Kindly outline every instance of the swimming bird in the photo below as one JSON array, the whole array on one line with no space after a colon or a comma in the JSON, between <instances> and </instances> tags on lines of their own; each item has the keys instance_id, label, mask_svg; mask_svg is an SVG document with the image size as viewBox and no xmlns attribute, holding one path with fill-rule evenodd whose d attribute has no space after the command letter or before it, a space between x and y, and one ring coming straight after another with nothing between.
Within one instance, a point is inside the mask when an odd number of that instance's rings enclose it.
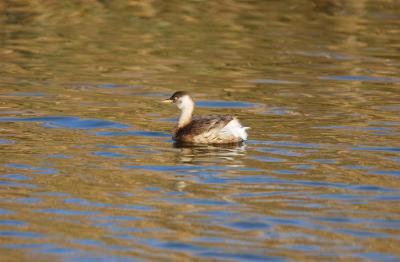
<instances>
[{"instance_id":1,"label":"swimming bird","mask_svg":"<svg viewBox=\"0 0 400 262\"><path fill-rule=\"evenodd\" d=\"M226 144L239 143L247 140L248 135L246 131L250 127L243 127L236 117L228 115L205 116L199 117L192 117L195 105L193 98L186 91L177 91L169 98L162 101L166 103L174 103L181 111L178 122L173 134L173 140L178 142L208 144Z\"/></svg>"}]
</instances>

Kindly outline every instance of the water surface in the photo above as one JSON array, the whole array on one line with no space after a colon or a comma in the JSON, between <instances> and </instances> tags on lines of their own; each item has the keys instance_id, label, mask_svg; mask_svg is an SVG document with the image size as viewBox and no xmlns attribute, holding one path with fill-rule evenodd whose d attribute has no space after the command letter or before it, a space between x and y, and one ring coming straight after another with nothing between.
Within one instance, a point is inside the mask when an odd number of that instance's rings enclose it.
<instances>
[{"instance_id":1,"label":"water surface","mask_svg":"<svg viewBox=\"0 0 400 262\"><path fill-rule=\"evenodd\" d=\"M398 37L400 33L400 10L397 1L219 1L215 2L123 1L40 2L18 1L0 2L0 255L8 261L52 260L69 261L130 261L134 260L209 261L315 261L328 260L363 261L396 261L400 259L400 95ZM170 134L178 113L176 108L159 103L177 90L191 91L198 102L197 114L235 114L250 131L249 141L239 146L185 146L173 143Z\"/></svg>"}]
</instances>

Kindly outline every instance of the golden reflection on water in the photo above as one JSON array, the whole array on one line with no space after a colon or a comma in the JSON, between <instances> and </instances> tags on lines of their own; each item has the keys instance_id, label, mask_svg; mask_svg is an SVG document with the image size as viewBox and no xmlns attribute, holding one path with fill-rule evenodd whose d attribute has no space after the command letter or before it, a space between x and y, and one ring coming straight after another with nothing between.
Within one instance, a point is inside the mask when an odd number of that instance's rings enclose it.
<instances>
[{"instance_id":1,"label":"golden reflection on water","mask_svg":"<svg viewBox=\"0 0 400 262\"><path fill-rule=\"evenodd\" d=\"M228 0L213 2L119 1L30 1L0 1L0 254L11 261L38 260L140 259L157 260L273 260L396 260L399 255L399 141L399 60L397 40L400 33L399 10L397 1L266 1L244 2ZM173 145L169 134L174 125L175 109L161 105L158 100L181 88L192 92L202 104L195 111L199 114L236 114L250 130L250 140L242 145L226 147ZM222 108L218 101L230 102Z\"/></svg>"}]
</instances>

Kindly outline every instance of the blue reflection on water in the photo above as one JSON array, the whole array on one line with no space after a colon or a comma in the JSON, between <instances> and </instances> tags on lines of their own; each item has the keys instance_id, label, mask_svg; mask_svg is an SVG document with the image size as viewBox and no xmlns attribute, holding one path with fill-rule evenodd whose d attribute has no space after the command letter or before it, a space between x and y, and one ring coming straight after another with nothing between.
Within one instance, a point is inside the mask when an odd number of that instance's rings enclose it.
<instances>
[{"instance_id":1,"label":"blue reflection on water","mask_svg":"<svg viewBox=\"0 0 400 262\"><path fill-rule=\"evenodd\" d=\"M266 223L250 221L237 221L239 222L235 222L227 224L226 226L231 227L235 229L242 230L258 230L262 229L263 230L271 228L271 225L266 224Z\"/></svg>"},{"instance_id":2,"label":"blue reflection on water","mask_svg":"<svg viewBox=\"0 0 400 262\"><path fill-rule=\"evenodd\" d=\"M0 139L0 144L6 145L9 144L14 144L15 142L15 141L7 139Z\"/></svg>"},{"instance_id":3,"label":"blue reflection on water","mask_svg":"<svg viewBox=\"0 0 400 262\"><path fill-rule=\"evenodd\" d=\"M20 238L38 238L43 237L43 235L38 233L29 232L25 231L0 231L0 236L3 237Z\"/></svg>"},{"instance_id":4,"label":"blue reflection on water","mask_svg":"<svg viewBox=\"0 0 400 262\"><path fill-rule=\"evenodd\" d=\"M0 181L0 188L1 186L10 187L16 187L29 188L34 189L32 188L37 188L37 185L24 183L20 183L8 181Z\"/></svg>"},{"instance_id":5,"label":"blue reflection on water","mask_svg":"<svg viewBox=\"0 0 400 262\"><path fill-rule=\"evenodd\" d=\"M351 149L357 151L374 151L391 152L396 152L394 153L400 152L400 147L382 147L364 146L360 146L356 147L352 147Z\"/></svg>"},{"instance_id":6,"label":"blue reflection on water","mask_svg":"<svg viewBox=\"0 0 400 262\"><path fill-rule=\"evenodd\" d=\"M52 168L48 168L38 167L22 164L8 163L10 164L5 164L4 166L8 168L21 169L26 169L31 170L33 174L48 175L57 174L58 172L58 170Z\"/></svg>"},{"instance_id":7,"label":"blue reflection on water","mask_svg":"<svg viewBox=\"0 0 400 262\"><path fill-rule=\"evenodd\" d=\"M204 257L216 258L225 259L231 259L234 261L273 261L271 262L278 261L282 262L290 260L288 260L281 257L277 257L265 255L259 255L248 253L240 253L232 251L232 252L211 251L208 251L200 253L197 255Z\"/></svg>"},{"instance_id":8,"label":"blue reflection on water","mask_svg":"<svg viewBox=\"0 0 400 262\"><path fill-rule=\"evenodd\" d=\"M114 122L98 119L82 119L78 117L64 116L49 116L45 117L41 117L21 118L0 118L0 122L40 122L44 127L53 128L60 128L83 129L89 129L110 128L114 128L119 129L123 128L127 128L130 126Z\"/></svg>"},{"instance_id":9,"label":"blue reflection on water","mask_svg":"<svg viewBox=\"0 0 400 262\"><path fill-rule=\"evenodd\" d=\"M115 208L123 210L127 210L146 211L152 211L155 209L149 206L138 205L130 204L123 204L109 203L95 202L84 199L78 198L68 198L63 200L63 202L69 204L73 204L82 206L99 207L104 207Z\"/></svg>"},{"instance_id":10,"label":"blue reflection on water","mask_svg":"<svg viewBox=\"0 0 400 262\"><path fill-rule=\"evenodd\" d=\"M231 202L217 200L201 198L190 198L181 197L177 198L159 198L154 200L161 201L166 201L170 203L189 204L197 205L216 206L223 206L234 205L234 203L229 203Z\"/></svg>"},{"instance_id":11,"label":"blue reflection on water","mask_svg":"<svg viewBox=\"0 0 400 262\"><path fill-rule=\"evenodd\" d=\"M17 180L24 181L33 179L29 177L21 174L4 174L6 175L1 175L0 178L4 178L12 180Z\"/></svg>"},{"instance_id":12,"label":"blue reflection on water","mask_svg":"<svg viewBox=\"0 0 400 262\"><path fill-rule=\"evenodd\" d=\"M111 158L131 158L133 157L125 154L116 153L112 152L99 151L95 151L97 152L92 152L92 155L104 157Z\"/></svg>"},{"instance_id":13,"label":"blue reflection on water","mask_svg":"<svg viewBox=\"0 0 400 262\"><path fill-rule=\"evenodd\" d=\"M6 215L13 214L16 212L13 211L1 208L0 209L0 215Z\"/></svg>"},{"instance_id":14,"label":"blue reflection on water","mask_svg":"<svg viewBox=\"0 0 400 262\"><path fill-rule=\"evenodd\" d=\"M59 209L51 208L47 208L49 209L45 209L35 210L35 212L40 213L44 213L58 215L75 216L77 216L96 215L101 213L97 211L73 210Z\"/></svg>"},{"instance_id":15,"label":"blue reflection on water","mask_svg":"<svg viewBox=\"0 0 400 262\"><path fill-rule=\"evenodd\" d=\"M253 156L249 158L252 158L250 159L258 160L264 162L274 163L285 162L286 160L287 159L273 157L263 156Z\"/></svg>"},{"instance_id":16,"label":"blue reflection on water","mask_svg":"<svg viewBox=\"0 0 400 262\"><path fill-rule=\"evenodd\" d=\"M26 226L27 224L26 222L17 220L0 220L0 225L7 226ZM1 216L1 212L0 214Z\"/></svg>"},{"instance_id":17,"label":"blue reflection on water","mask_svg":"<svg viewBox=\"0 0 400 262\"><path fill-rule=\"evenodd\" d=\"M286 245L285 246L284 244L285 248L293 250L301 251L305 252L304 251L308 252L309 251L317 251L321 249L319 246L314 245L296 244L288 245L290 244Z\"/></svg>"},{"instance_id":18,"label":"blue reflection on water","mask_svg":"<svg viewBox=\"0 0 400 262\"><path fill-rule=\"evenodd\" d=\"M400 176L400 170L372 170L367 172L368 174L379 175L383 175L396 176Z\"/></svg>"}]
</instances>

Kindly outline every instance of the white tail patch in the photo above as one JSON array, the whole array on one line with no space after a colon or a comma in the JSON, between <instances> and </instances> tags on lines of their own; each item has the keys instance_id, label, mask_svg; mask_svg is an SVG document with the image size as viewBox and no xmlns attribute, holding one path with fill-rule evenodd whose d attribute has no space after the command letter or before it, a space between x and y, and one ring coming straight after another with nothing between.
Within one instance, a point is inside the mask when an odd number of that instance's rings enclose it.
<instances>
[{"instance_id":1,"label":"white tail patch","mask_svg":"<svg viewBox=\"0 0 400 262\"><path fill-rule=\"evenodd\" d=\"M247 127L243 127L238 120L238 119L235 118L229 122L221 131L223 133L227 135L232 135L243 140L247 140L248 135L246 131L246 130L251 128Z\"/></svg>"}]
</instances>

